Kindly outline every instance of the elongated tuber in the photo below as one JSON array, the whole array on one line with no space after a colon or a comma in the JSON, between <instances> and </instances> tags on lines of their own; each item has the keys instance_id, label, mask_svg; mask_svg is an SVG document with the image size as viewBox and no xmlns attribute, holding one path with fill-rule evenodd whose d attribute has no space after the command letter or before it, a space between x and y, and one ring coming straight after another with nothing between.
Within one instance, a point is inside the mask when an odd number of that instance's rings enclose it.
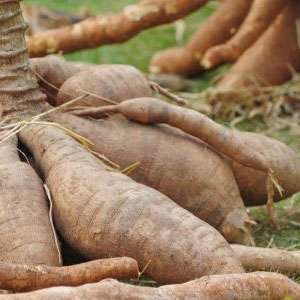
<instances>
[{"instance_id":1,"label":"elongated tuber","mask_svg":"<svg viewBox=\"0 0 300 300\"><path fill-rule=\"evenodd\" d=\"M270 248L248 247L240 245L232 245L233 250L240 260L245 269L252 271L267 271L278 272L291 275L294 274L300 274L300 251L290 251L278 249Z\"/></svg>"},{"instance_id":2,"label":"elongated tuber","mask_svg":"<svg viewBox=\"0 0 300 300\"><path fill-rule=\"evenodd\" d=\"M232 171L226 162L209 147L190 136L168 126L146 126L128 121L118 116L103 119L99 122L74 117L64 114L56 115L54 120L93 141L93 150L103 154L116 163L123 169L135 163L139 163L138 167L129 174L131 178L158 190L195 215L215 227L225 236L228 241L243 244L254 244L250 233L251 223L239 193ZM184 174L181 173L184 168Z\"/></svg>"},{"instance_id":3,"label":"elongated tuber","mask_svg":"<svg viewBox=\"0 0 300 300\"><path fill-rule=\"evenodd\" d=\"M185 300L189 299L200 300L259 300L276 300L291 299L295 300L300 298L300 289L299 285L286 277L275 273L256 272L248 274L218 275L205 277L197 280L178 285L163 286L158 288L135 286L127 284L121 283L115 280L107 279L95 284L89 284L74 288L64 287L52 288L23 294L9 295L0 295L0 300L46 300L50 299L65 300L72 300L76 298L84 300L96 300L100 299L119 300L128 300L126 299L137 300L149 299L158 300Z\"/></svg>"},{"instance_id":4,"label":"elongated tuber","mask_svg":"<svg viewBox=\"0 0 300 300\"><path fill-rule=\"evenodd\" d=\"M39 33L27 39L29 52L31 57L42 56L51 53L63 52L65 53L83 49L97 47L101 45L124 42L144 30L155 26L173 22L196 10L205 4L208 0L195 0L191 1L181 0L144 0L134 5L125 7L123 11L115 15L102 16L90 18L84 21L71 26L64 27Z\"/></svg>"},{"instance_id":5,"label":"elongated tuber","mask_svg":"<svg viewBox=\"0 0 300 300\"><path fill-rule=\"evenodd\" d=\"M258 134L230 129L216 123L204 115L193 110L175 106L153 98L145 98L143 99L135 99L123 102L118 105L105 107L98 109L107 112L120 112L129 119L146 124L165 123L178 128L200 139L211 146L217 151L243 166L249 168L253 169L268 176L268 180L272 180L273 184L277 186L280 185L284 196L292 195L300 190L300 167L299 158L296 153L284 144L275 140ZM265 181L257 185L267 184Z\"/></svg>"},{"instance_id":6,"label":"elongated tuber","mask_svg":"<svg viewBox=\"0 0 300 300\"><path fill-rule=\"evenodd\" d=\"M60 105L80 96L87 94L87 96L83 99L73 104L76 106L99 106L107 104L96 96L99 96L118 102L138 97L151 96L153 93L149 83L143 74L134 67L123 65L101 65L85 71L83 71L78 73L67 80L64 83L60 88L56 101L56 105Z\"/></svg>"},{"instance_id":7,"label":"elongated tuber","mask_svg":"<svg viewBox=\"0 0 300 300\"><path fill-rule=\"evenodd\" d=\"M142 269L146 268L146 273L159 282L183 282L206 274L243 272L243 270L226 241L218 232L208 225L177 205L167 197L152 189L137 183L126 176L117 172L110 171L95 157L62 131L52 127L40 125L33 125L20 132L21 139L28 147L33 154L37 163L41 168L52 195L54 217L58 230L72 247L90 258L98 258L110 256L127 256L135 258ZM177 238L188 233L189 238Z\"/></svg>"},{"instance_id":8,"label":"elongated tuber","mask_svg":"<svg viewBox=\"0 0 300 300\"><path fill-rule=\"evenodd\" d=\"M213 46L226 42L235 33L247 14L253 0L223 0L216 12L205 21L194 35L189 43L185 47L179 48L173 48L162 51L154 56L150 65L150 70L154 73L167 73L183 75L192 75L198 73L202 70L201 63L202 57L206 50Z\"/></svg>"},{"instance_id":9,"label":"elongated tuber","mask_svg":"<svg viewBox=\"0 0 300 300\"><path fill-rule=\"evenodd\" d=\"M137 262L133 259L124 257L122 258L113 258L93 261L76 265L65 267L51 267L43 265L36 266L32 265L10 264L2 262L0 264L0 288L16 292L29 291L56 286L78 286L83 284L97 282L106 278L125 279L136 279L139 272Z\"/></svg>"},{"instance_id":10,"label":"elongated tuber","mask_svg":"<svg viewBox=\"0 0 300 300\"><path fill-rule=\"evenodd\" d=\"M300 1L288 0L285 8L268 29L240 58L236 64L232 68L221 80L218 84L219 92L240 88L251 88L255 89L259 86L266 86L279 85L291 78L293 70L300 70L300 55L299 40L297 26L298 19L300 15Z\"/></svg>"},{"instance_id":11,"label":"elongated tuber","mask_svg":"<svg viewBox=\"0 0 300 300\"><path fill-rule=\"evenodd\" d=\"M56 247L52 230L48 214L47 202L43 188L42 182L29 164L20 161L16 144L17 138L11 138L5 142L0 144L0 208L0 229L1 233L0 240L1 245L0 260L5 262L16 263L59 265L59 251Z\"/></svg>"},{"instance_id":12,"label":"elongated tuber","mask_svg":"<svg viewBox=\"0 0 300 300\"><path fill-rule=\"evenodd\" d=\"M242 54L246 50L251 46L270 25L281 11L288 1L284 0L254 0L249 13L242 25L234 36L229 40L226 43L212 47L205 52L201 63L204 68L207 69L213 68L219 64L226 62L235 62Z\"/></svg>"}]
</instances>

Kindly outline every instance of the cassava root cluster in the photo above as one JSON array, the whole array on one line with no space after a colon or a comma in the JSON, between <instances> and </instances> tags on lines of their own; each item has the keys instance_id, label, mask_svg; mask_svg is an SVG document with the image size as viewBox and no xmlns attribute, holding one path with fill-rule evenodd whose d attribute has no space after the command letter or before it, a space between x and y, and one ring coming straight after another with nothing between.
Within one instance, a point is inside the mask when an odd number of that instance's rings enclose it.
<instances>
[{"instance_id":1,"label":"cassava root cluster","mask_svg":"<svg viewBox=\"0 0 300 300\"><path fill-rule=\"evenodd\" d=\"M251 230L255 223L248 215L245 205L262 204L282 197L275 187L275 182L283 188L285 197L299 191L300 173L299 159L293 151L283 144L260 135L230 130L196 112L155 99L152 85L135 68L126 66L99 66L71 63L55 57L33 59L30 65L24 37L25 27L18 0L0 0L0 26L2 35L0 41L0 104L1 108L0 165L1 250L0 259L0 288L13 292L29 292L22 294L2 294L0 299L135 299L280 300L284 298L300 299L300 286L281 274L268 272L246 273L246 270L276 271L288 274L300 272L299 253L229 244L234 243L253 245ZM136 23L141 20L150 26L175 19L202 5L206 1L168 1L146 0L120 14L123 19L130 11L130 28L136 33ZM159 283L167 285L156 288L139 287L104 278L127 279L136 282L144 273ZM88 261L84 263L66 266L62 258L65 244Z\"/></svg>"}]
</instances>

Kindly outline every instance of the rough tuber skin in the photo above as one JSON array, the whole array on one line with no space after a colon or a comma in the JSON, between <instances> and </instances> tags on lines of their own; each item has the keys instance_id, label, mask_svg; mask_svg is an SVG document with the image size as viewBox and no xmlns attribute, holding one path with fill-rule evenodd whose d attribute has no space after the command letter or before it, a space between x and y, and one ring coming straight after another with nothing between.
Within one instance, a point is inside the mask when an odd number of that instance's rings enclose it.
<instances>
[{"instance_id":1,"label":"rough tuber skin","mask_svg":"<svg viewBox=\"0 0 300 300\"><path fill-rule=\"evenodd\" d=\"M12 138L7 141L0 144L0 180L1 186L0 191L1 195L0 200L0 226L1 234L0 239L1 245L0 260L5 262L18 263L60 265L59 257L50 223L46 197L43 188L43 183L29 164L20 161L16 143L17 138Z\"/></svg>"},{"instance_id":2,"label":"rough tuber skin","mask_svg":"<svg viewBox=\"0 0 300 300\"><path fill-rule=\"evenodd\" d=\"M234 35L240 25L246 16L252 3L252 0L225 0L221 2L219 7L216 12L209 17L200 27L185 47L179 48L171 48L158 53L152 59L150 66L150 71L154 73L173 74L177 74L185 76L197 74L202 70L201 61L204 54L208 49L214 46L225 42Z\"/></svg>"},{"instance_id":3,"label":"rough tuber skin","mask_svg":"<svg viewBox=\"0 0 300 300\"><path fill-rule=\"evenodd\" d=\"M217 86L220 91L233 90L238 88L257 89L257 86L265 86L280 85L292 77L292 70L300 70L300 52L297 29L297 20L300 15L300 1L287 0L285 9L278 16L269 28L265 32L240 58L232 68L220 81Z\"/></svg>"},{"instance_id":4,"label":"rough tuber skin","mask_svg":"<svg viewBox=\"0 0 300 300\"><path fill-rule=\"evenodd\" d=\"M30 61L30 67L36 76L39 82L39 85L42 90L47 96L47 101L53 105L56 105L56 102L58 90L61 86L67 79L80 72L91 69L94 65L86 63L81 63L69 62L65 60L62 56L56 55L51 55L41 58L32 58Z\"/></svg>"},{"instance_id":5,"label":"rough tuber skin","mask_svg":"<svg viewBox=\"0 0 300 300\"><path fill-rule=\"evenodd\" d=\"M129 119L145 124L165 123L180 129L189 134L198 138L211 146L218 152L245 167L253 169L259 172L259 178L261 178L261 173L272 175L283 189L283 196L286 197L300 191L300 159L294 151L284 144L275 140L258 134L230 129L216 123L204 115L196 111L172 105L154 98L140 98L123 102L118 105L105 107L98 109L98 112L119 112ZM266 184L266 182L261 182L258 185Z\"/></svg>"},{"instance_id":6,"label":"rough tuber skin","mask_svg":"<svg viewBox=\"0 0 300 300\"><path fill-rule=\"evenodd\" d=\"M249 271L265 271L278 272L284 274L291 275L300 274L300 251L290 251L278 249L269 248L249 247L244 246L240 245L231 245L236 255L237 255L245 269Z\"/></svg>"},{"instance_id":7,"label":"rough tuber skin","mask_svg":"<svg viewBox=\"0 0 300 300\"><path fill-rule=\"evenodd\" d=\"M57 96L55 105L60 105L80 96L85 95L87 91L92 94L86 96L85 98L73 104L73 106L99 106L107 104L107 103L93 95L97 95L116 102L121 102L121 101L144 96L152 96L153 92L148 81L142 73L134 67L125 65L100 65L78 73L66 80L60 88Z\"/></svg>"},{"instance_id":8,"label":"rough tuber skin","mask_svg":"<svg viewBox=\"0 0 300 300\"><path fill-rule=\"evenodd\" d=\"M196 10L205 4L208 0L194 0L190 1L184 0L143 0L134 5L125 7L123 11L115 15L92 17L84 21L77 24L43 32L27 38L29 52L31 57L42 56L51 53L63 52L64 53L71 52L82 49L93 48L106 44L119 43L126 41L142 31L155 26L173 22Z\"/></svg>"},{"instance_id":9,"label":"rough tuber skin","mask_svg":"<svg viewBox=\"0 0 300 300\"><path fill-rule=\"evenodd\" d=\"M137 183L123 174L109 170L96 157L89 153L78 143L62 131L51 126L33 125L20 132L21 140L29 149L34 156L35 160L42 170L47 184L52 194L54 219L58 229L70 246L91 259L107 257L126 256L132 257L137 260L141 269L146 268L146 273L159 282L166 283L174 283L187 281L207 274L240 273L243 269L223 237L213 228L177 205L167 197L155 190ZM188 239L183 237L189 235Z\"/></svg>"},{"instance_id":10,"label":"rough tuber skin","mask_svg":"<svg viewBox=\"0 0 300 300\"><path fill-rule=\"evenodd\" d=\"M163 286L158 288L135 286L117 282L116 280L107 279L95 284L89 284L74 288L68 287L60 287L41 290L29 293L12 295L0 295L0 300L46 300L50 299L63 300L72 300L74 299L91 300L105 299L110 300L142 300L146 299L157 300L221 300L276 300L291 299L295 300L300 298L300 289L299 285L286 277L275 273L255 272L257 273L243 274L221 275L209 276L193 281L178 285Z\"/></svg>"},{"instance_id":11,"label":"rough tuber skin","mask_svg":"<svg viewBox=\"0 0 300 300\"><path fill-rule=\"evenodd\" d=\"M44 265L32 265L12 264L1 262L0 265L0 288L3 289L16 292L22 292L57 286L77 286L89 283L97 282L106 278L123 279L134 279L138 278L139 271L137 262L131 258L124 257L120 258L112 258L92 261L76 265L64 267L52 267Z\"/></svg>"},{"instance_id":12,"label":"rough tuber skin","mask_svg":"<svg viewBox=\"0 0 300 300\"><path fill-rule=\"evenodd\" d=\"M254 0L248 15L235 35L230 39L226 43L212 47L206 51L203 57L201 65L206 69L211 69L222 63L231 62L235 61L258 39L274 20L284 7L288 1L284 0Z\"/></svg>"},{"instance_id":13,"label":"rough tuber skin","mask_svg":"<svg viewBox=\"0 0 300 300\"><path fill-rule=\"evenodd\" d=\"M251 234L252 223L249 218L240 195L232 170L226 161L205 144L187 134L168 126L146 126L125 120L118 115L103 119L99 122L88 120L65 114L57 114L53 120L86 137L93 142L93 150L104 155L119 165L122 170L136 162L140 165L128 175L136 181L149 186L161 192L198 217L218 229L229 242L253 245L253 240ZM181 170L185 170L184 175Z\"/></svg>"}]
</instances>

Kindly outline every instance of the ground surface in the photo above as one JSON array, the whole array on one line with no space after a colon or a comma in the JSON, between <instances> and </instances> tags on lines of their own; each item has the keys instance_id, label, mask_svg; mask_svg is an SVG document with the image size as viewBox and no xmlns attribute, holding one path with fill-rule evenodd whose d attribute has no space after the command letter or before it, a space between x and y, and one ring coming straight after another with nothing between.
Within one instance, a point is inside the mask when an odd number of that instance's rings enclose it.
<instances>
[{"instance_id":1,"label":"ground surface","mask_svg":"<svg viewBox=\"0 0 300 300\"><path fill-rule=\"evenodd\" d=\"M98 63L116 63L131 64L136 66L142 70L147 71L148 62L154 53L159 50L184 43L201 22L213 11L217 4L216 2L212 1L199 11L186 19L184 23L185 29L184 33L181 38L176 37L176 25L168 25L145 32L128 42L121 45L107 46L94 50L82 51L78 53L67 55L68 59ZM282 202L278 205L278 210L281 226L281 230L276 232L270 227L268 219L265 214L264 208L258 208L250 211L259 224L256 230L255 235L258 245L273 247L278 247L292 249L300 249L300 196L295 195L292 199ZM135 3L135 0L84 0L25 0L25 2L47 6L54 9L58 9L75 12L87 9L93 13L97 12L102 13L110 11L116 11L129 4ZM214 78L222 72L226 71L226 66L205 74L193 81L193 90L201 90L212 84ZM292 147L300 154L300 138L285 131L281 131L273 134L273 136L287 143ZM243 129L259 131L265 129L263 124L258 119L254 122L247 122L242 125ZM183 25L180 23L177 28Z\"/></svg>"}]
</instances>

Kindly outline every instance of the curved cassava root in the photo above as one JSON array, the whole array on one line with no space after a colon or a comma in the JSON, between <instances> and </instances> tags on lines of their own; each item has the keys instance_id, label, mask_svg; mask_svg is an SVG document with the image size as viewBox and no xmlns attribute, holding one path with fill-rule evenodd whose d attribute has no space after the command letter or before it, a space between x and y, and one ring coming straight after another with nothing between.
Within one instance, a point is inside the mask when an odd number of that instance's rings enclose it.
<instances>
[{"instance_id":1,"label":"curved cassava root","mask_svg":"<svg viewBox=\"0 0 300 300\"><path fill-rule=\"evenodd\" d=\"M18 263L60 265L58 245L55 245L54 234L51 227L49 217L46 197L43 188L43 183L29 164L20 161L17 146L17 139L13 137L5 142L0 143L0 229L1 233L0 238L1 249L0 254L0 260L5 262Z\"/></svg>"},{"instance_id":2,"label":"curved cassava root","mask_svg":"<svg viewBox=\"0 0 300 300\"><path fill-rule=\"evenodd\" d=\"M242 25L234 36L225 43L220 45L214 46L207 50L203 57L201 64L205 69L210 69L222 63L236 61L242 54L246 50L252 45L269 26L287 3L287 0L254 0L248 15L247 16Z\"/></svg>"},{"instance_id":3,"label":"curved cassava root","mask_svg":"<svg viewBox=\"0 0 300 300\"><path fill-rule=\"evenodd\" d=\"M252 247L248 247L240 245L231 245L235 253L240 260L245 269L249 271L268 271L277 272L290 275L300 274L300 251L289 251L280 249L268 248Z\"/></svg>"},{"instance_id":4,"label":"curved cassava root","mask_svg":"<svg viewBox=\"0 0 300 300\"><path fill-rule=\"evenodd\" d=\"M47 31L28 37L27 41L30 57L43 56L50 53L65 52L63 53L71 52L82 49L97 47L101 45L124 42L144 30L155 26L173 22L196 10L205 4L208 0L195 0L191 1L181 0L143 0L135 5L127 6L123 11L118 14L105 16L93 17L74 25Z\"/></svg>"},{"instance_id":5,"label":"curved cassava root","mask_svg":"<svg viewBox=\"0 0 300 300\"><path fill-rule=\"evenodd\" d=\"M283 196L290 196L300 190L300 158L288 147L284 144L275 140L258 134L230 129L216 123L204 115L193 110L175 106L153 98L140 98L123 102L118 105L99 108L97 112L116 112L121 113L129 119L146 124L164 123L180 129L189 134L198 138L211 146L217 151L240 165L257 171L261 180L261 173L268 174L268 180L277 181L283 189ZM267 182L257 182L258 187ZM234 171L239 172L238 167ZM240 171L245 172L245 168ZM239 177L238 172L235 177ZM247 182L243 185L247 185Z\"/></svg>"},{"instance_id":6,"label":"curved cassava root","mask_svg":"<svg viewBox=\"0 0 300 300\"><path fill-rule=\"evenodd\" d=\"M232 173L226 162L204 144L171 128L163 127L152 128L133 123L120 118L113 118L102 120L100 127L98 122L80 119L64 114L54 119L59 123L63 124L89 139L93 142L93 150L105 155L118 164L123 169L137 162L139 166L129 174L134 180L158 190L200 218L215 227L231 242L253 245L253 240L250 232L251 222L242 201ZM61 73L60 79L67 79L60 89L57 102L65 103L72 99L71 95L76 98L89 91L89 96L71 105L82 104L100 106L106 103L101 100L104 95L104 100L118 102L130 98L134 95L146 96L152 93L149 84L141 73L132 67L112 65L114 66L101 66L79 73L68 79L67 73ZM47 58L32 59L41 63L40 67L34 69L41 69L40 76L44 76L51 83L55 83L51 76L53 72L43 66L52 60ZM63 69L64 61L59 60L56 65L60 65L59 69ZM180 174L184 164L186 171L184 177ZM214 174L214 180L209 179L206 174ZM215 188L216 186L226 186L222 189ZM162 180L157 180L160 173ZM177 148L172 147L176 142ZM152 154L156 153L154 160ZM132 139L136 140L134 145Z\"/></svg>"},{"instance_id":7,"label":"curved cassava root","mask_svg":"<svg viewBox=\"0 0 300 300\"><path fill-rule=\"evenodd\" d=\"M174 74L185 75L192 75L198 73L202 70L201 63L204 52L211 47L226 42L235 33L247 14L253 0L223 0L216 12L203 23L185 47L179 48L171 48L158 53L152 59L150 66L150 71L154 73Z\"/></svg>"},{"instance_id":8,"label":"curved cassava root","mask_svg":"<svg viewBox=\"0 0 300 300\"><path fill-rule=\"evenodd\" d=\"M101 66L91 68L88 70L80 72L65 81L60 88L59 92L56 99L56 105L60 105L86 94L88 95L83 99L73 104L76 106L99 106L107 104L101 98L105 98L113 101L114 102L119 102L133 98L154 95L150 85L150 84L143 74L134 67L125 65L99 65Z\"/></svg>"},{"instance_id":9,"label":"curved cassava root","mask_svg":"<svg viewBox=\"0 0 300 300\"><path fill-rule=\"evenodd\" d=\"M286 0L286 6L271 25L264 33L240 58L232 68L222 79L217 86L220 91L232 90L238 88L250 88L257 89L257 86L266 86L279 85L291 78L294 70L300 70L300 55L299 40L297 26L297 21L300 15L300 1Z\"/></svg>"},{"instance_id":10,"label":"curved cassava root","mask_svg":"<svg viewBox=\"0 0 300 300\"><path fill-rule=\"evenodd\" d=\"M65 133L51 126L33 125L20 132L21 139L33 154L37 163L42 169L46 182L52 194L54 218L58 229L70 246L90 258L98 258L112 256L127 256L135 258L142 269L146 268L146 273L159 282L182 282L200 277L206 274L243 272L241 265L234 257L232 250L220 234L208 225L177 205L167 197L152 189L135 182L123 174L109 170L95 157ZM177 238L188 234L189 238Z\"/></svg>"},{"instance_id":11,"label":"curved cassava root","mask_svg":"<svg viewBox=\"0 0 300 300\"><path fill-rule=\"evenodd\" d=\"M101 123L64 114L55 115L55 121L90 139L93 143L93 150L104 155L119 165L121 169L125 169L129 166L138 162L138 166L129 175L132 179L158 190L201 219L218 229L229 242L253 245L253 241L250 230L253 223L249 218L241 197L231 169L226 162L209 147L190 136L168 126L144 126L127 120L118 116L102 119ZM181 169L185 170L183 175Z\"/></svg>"},{"instance_id":12,"label":"curved cassava root","mask_svg":"<svg viewBox=\"0 0 300 300\"><path fill-rule=\"evenodd\" d=\"M139 272L137 262L133 259L124 257L122 258L114 258L92 261L76 265L64 267L51 267L43 265L34 266L32 265L12 264L1 262L0 265L0 288L3 289L16 292L29 291L57 286L78 286L84 284L97 282L106 278L125 279L134 279L138 278Z\"/></svg>"},{"instance_id":13,"label":"curved cassava root","mask_svg":"<svg viewBox=\"0 0 300 300\"><path fill-rule=\"evenodd\" d=\"M113 300L142 300L146 299L157 300L189 300L187 299L202 300L267 300L300 299L300 289L299 285L286 277L275 273L271 273L257 272L258 273L209 276L193 281L178 285L174 285L164 286L157 288L135 286L127 284L121 283L115 280L107 279L95 284L89 284L74 288L64 287L52 288L29 293L12 295L0 295L0 300L46 300L50 299L63 300L71 300L75 299L90 300L106 299Z\"/></svg>"}]
</instances>

